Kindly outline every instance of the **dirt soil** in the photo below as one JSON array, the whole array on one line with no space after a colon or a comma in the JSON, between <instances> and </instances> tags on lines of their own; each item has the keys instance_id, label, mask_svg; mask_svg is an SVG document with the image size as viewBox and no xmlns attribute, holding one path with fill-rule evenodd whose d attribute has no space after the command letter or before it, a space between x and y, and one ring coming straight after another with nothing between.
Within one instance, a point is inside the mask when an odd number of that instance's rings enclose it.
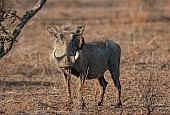
<instances>
[{"instance_id":1,"label":"dirt soil","mask_svg":"<svg viewBox=\"0 0 170 115\"><path fill-rule=\"evenodd\" d=\"M11 51L4 57L0 61L0 115L69 115L67 114L76 115L143 115L147 114L156 115L170 115L170 6L170 0L138 0L134 1L130 0L48 0L44 7L25 27L18 38L18 43L16 43ZM77 78L72 77L71 83L73 102L72 106L67 103L66 89L63 76L57 68L55 60L52 60L51 55L53 49L52 44L54 38L49 35L45 26L54 24L66 24L75 25L84 24L86 28L84 35L86 42L96 40L106 36L120 45L122 50L121 61L121 72L120 79L122 86L122 97L123 108L115 108L114 105L116 103L115 90L114 85L109 72L105 72L105 78L109 83L105 94L104 103L102 107L97 106L97 101L99 97L99 91L95 80L86 81L84 89L84 95L86 106L84 110L77 110ZM38 0L17 0L15 8L21 17L25 10L31 8Z\"/></svg>"}]
</instances>

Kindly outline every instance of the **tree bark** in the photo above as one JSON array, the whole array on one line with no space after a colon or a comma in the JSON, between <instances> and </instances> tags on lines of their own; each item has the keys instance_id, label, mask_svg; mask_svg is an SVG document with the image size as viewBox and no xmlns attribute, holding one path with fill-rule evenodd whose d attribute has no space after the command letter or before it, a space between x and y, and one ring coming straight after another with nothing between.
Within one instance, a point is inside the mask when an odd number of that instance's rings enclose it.
<instances>
[{"instance_id":1,"label":"tree bark","mask_svg":"<svg viewBox=\"0 0 170 115\"><path fill-rule=\"evenodd\" d=\"M0 59L4 56L12 49L14 42L14 40L15 42L17 38L23 28L30 19L43 7L47 0L39 0L37 4L31 9L24 14L21 20L16 27L13 32L13 36L12 40L7 43L4 44L0 43L0 44L4 46L1 50L0 48Z\"/></svg>"}]
</instances>

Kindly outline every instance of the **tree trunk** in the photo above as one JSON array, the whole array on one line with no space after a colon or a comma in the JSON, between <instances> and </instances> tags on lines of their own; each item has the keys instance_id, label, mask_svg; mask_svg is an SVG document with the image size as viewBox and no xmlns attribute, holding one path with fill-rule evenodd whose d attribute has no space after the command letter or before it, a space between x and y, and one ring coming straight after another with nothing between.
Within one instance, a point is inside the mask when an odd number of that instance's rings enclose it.
<instances>
[{"instance_id":1,"label":"tree trunk","mask_svg":"<svg viewBox=\"0 0 170 115\"><path fill-rule=\"evenodd\" d=\"M3 44L4 43L0 43L0 46L2 46L0 50L0 59L8 53L12 48L14 41L16 41L17 38L23 28L30 19L43 7L47 0L39 0L37 4L31 9L24 14L21 20L16 27L13 32L13 36L12 40L7 43Z\"/></svg>"}]
</instances>

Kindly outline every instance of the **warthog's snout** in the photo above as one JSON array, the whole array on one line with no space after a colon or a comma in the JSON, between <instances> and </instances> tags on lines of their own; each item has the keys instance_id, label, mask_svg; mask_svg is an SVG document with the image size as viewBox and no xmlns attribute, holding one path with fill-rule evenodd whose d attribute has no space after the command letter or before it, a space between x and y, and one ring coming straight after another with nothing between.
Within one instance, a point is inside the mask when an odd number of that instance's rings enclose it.
<instances>
[{"instance_id":1,"label":"warthog's snout","mask_svg":"<svg viewBox=\"0 0 170 115\"><path fill-rule=\"evenodd\" d=\"M60 56L58 56L54 53L56 53L56 50L53 51L53 56L57 61L59 66L63 68L64 67L69 68L67 67L72 67L74 65L75 61L75 56L71 56L67 54L66 53Z\"/></svg>"},{"instance_id":2,"label":"warthog's snout","mask_svg":"<svg viewBox=\"0 0 170 115\"><path fill-rule=\"evenodd\" d=\"M58 61L58 63L60 67L64 67L68 68L69 67L73 67L73 66L75 62L75 57L73 56L65 56L65 58L64 56L61 60L61 57L57 57L60 58Z\"/></svg>"}]
</instances>

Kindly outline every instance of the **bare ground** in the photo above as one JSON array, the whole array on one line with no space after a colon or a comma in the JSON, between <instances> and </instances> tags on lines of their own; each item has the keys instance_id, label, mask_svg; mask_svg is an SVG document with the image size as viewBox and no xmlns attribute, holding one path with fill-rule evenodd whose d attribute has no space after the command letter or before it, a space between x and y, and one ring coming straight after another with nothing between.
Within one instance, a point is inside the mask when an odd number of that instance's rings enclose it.
<instances>
[{"instance_id":1,"label":"bare ground","mask_svg":"<svg viewBox=\"0 0 170 115\"><path fill-rule=\"evenodd\" d=\"M7 56L0 60L0 114L19 115L50 115L57 114L65 115L69 114L78 115L92 115L96 114L107 115L134 115L132 114L138 115L147 114L150 110L152 115L166 115L170 114L170 31L170 18L169 9L170 2L167 0L161 0L139 1L133 2L130 0L121 0L117 1L107 0L71 0L49 0L45 6L28 24L23 30L14 47ZM55 65L55 61L51 59L52 45L53 38L48 33L45 26L53 24L85 24L86 28L84 35L86 41L96 40L102 37L107 37L118 43L122 47L121 68L121 75L120 79L122 86L122 96L123 108L114 108L115 100L115 93L113 81L112 81L108 72L106 72L105 76L109 84L106 90L104 104L101 108L96 105L99 94L98 88L95 80L86 81L84 91L86 106L84 110L78 112L76 101L77 94L76 93L77 79L73 77L72 80L72 90L73 104L69 105L67 102L67 98L65 89L64 78ZM33 1L31 4L28 0L24 2L20 0L16 8L20 11L33 6Z\"/></svg>"}]
</instances>

